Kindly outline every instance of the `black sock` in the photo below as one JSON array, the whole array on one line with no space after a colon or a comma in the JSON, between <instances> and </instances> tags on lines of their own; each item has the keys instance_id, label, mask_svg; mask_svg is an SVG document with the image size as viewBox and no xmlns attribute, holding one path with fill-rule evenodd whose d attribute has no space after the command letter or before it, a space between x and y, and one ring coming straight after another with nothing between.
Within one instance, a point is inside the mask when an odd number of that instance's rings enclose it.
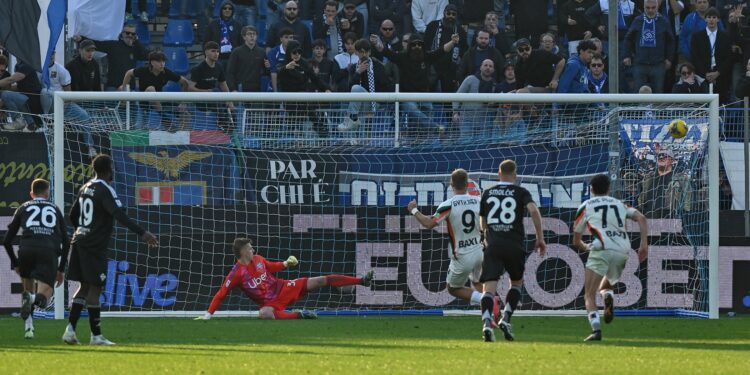
<instances>
[{"instance_id":1,"label":"black sock","mask_svg":"<svg viewBox=\"0 0 750 375\"><path fill-rule=\"evenodd\" d=\"M485 292L480 301L480 305L482 313L482 318L485 326L491 326L494 303L493 296L491 293Z\"/></svg>"},{"instance_id":2,"label":"black sock","mask_svg":"<svg viewBox=\"0 0 750 375\"><path fill-rule=\"evenodd\" d=\"M101 312L101 308L98 304L97 306L88 306L87 309L88 309L91 332L93 336L101 335L101 328L100 324L101 320L100 316Z\"/></svg>"},{"instance_id":3,"label":"black sock","mask_svg":"<svg viewBox=\"0 0 750 375\"><path fill-rule=\"evenodd\" d=\"M520 300L521 294L519 289L512 287L508 292L506 298L506 307L504 311L504 316L503 320L504 320L509 324L514 310L516 309L518 304Z\"/></svg>"},{"instance_id":4,"label":"black sock","mask_svg":"<svg viewBox=\"0 0 750 375\"><path fill-rule=\"evenodd\" d=\"M75 331L77 323L79 319L85 303L85 299L79 298L74 298L71 307L69 315L69 323Z\"/></svg>"},{"instance_id":5,"label":"black sock","mask_svg":"<svg viewBox=\"0 0 750 375\"><path fill-rule=\"evenodd\" d=\"M36 294L34 304L36 306L43 309L47 307L47 297L41 294Z\"/></svg>"}]
</instances>

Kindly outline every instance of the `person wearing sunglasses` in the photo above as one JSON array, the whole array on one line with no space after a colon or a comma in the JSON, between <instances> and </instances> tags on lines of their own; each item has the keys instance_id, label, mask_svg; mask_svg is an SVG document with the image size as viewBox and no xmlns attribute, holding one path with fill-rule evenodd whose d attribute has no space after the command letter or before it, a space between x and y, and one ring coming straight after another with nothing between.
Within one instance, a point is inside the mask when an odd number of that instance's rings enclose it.
<instances>
[{"instance_id":1,"label":"person wearing sunglasses","mask_svg":"<svg viewBox=\"0 0 750 375\"><path fill-rule=\"evenodd\" d=\"M518 55L515 72L518 83L518 87L533 92L554 92L557 88L559 83L559 79L565 67L566 61L563 57L554 54L544 49L532 49L529 39L522 38L515 42Z\"/></svg>"},{"instance_id":2,"label":"person wearing sunglasses","mask_svg":"<svg viewBox=\"0 0 750 375\"><path fill-rule=\"evenodd\" d=\"M234 17L234 6L231 1L225 0L222 4L220 12L220 17L211 21L208 25L205 33L204 44L208 42L214 42L220 45L219 53L219 60L225 70L228 65L228 62L231 55L231 51L235 48L242 46L244 44L241 32L242 26L238 20Z\"/></svg>"},{"instance_id":3,"label":"person wearing sunglasses","mask_svg":"<svg viewBox=\"0 0 750 375\"><path fill-rule=\"evenodd\" d=\"M691 63L687 62L682 64L681 64L678 71L680 75L679 81L675 83L672 89L672 93L683 93L687 94L692 93L708 93L708 82L703 78L695 74L694 66Z\"/></svg>"},{"instance_id":4,"label":"person wearing sunglasses","mask_svg":"<svg viewBox=\"0 0 750 375\"><path fill-rule=\"evenodd\" d=\"M425 33L424 40L426 47L426 51L434 51L439 49L444 45L449 42L454 34L459 35L459 42L449 51L438 59L434 65L440 87L440 92L448 92L452 93L456 92L459 83L456 79L456 74L461 58L468 49L466 32L457 21L458 14L458 9L455 4L450 4L445 7L442 19L433 21L428 24Z\"/></svg>"},{"instance_id":5,"label":"person wearing sunglasses","mask_svg":"<svg viewBox=\"0 0 750 375\"><path fill-rule=\"evenodd\" d=\"M303 57L310 57L312 52L312 45L311 30L299 19L299 3L293 0L285 2L284 15L280 20L270 25L266 39L266 50L267 54L273 48L280 44L280 30L288 28L294 31L294 40L299 41L302 47Z\"/></svg>"},{"instance_id":6,"label":"person wearing sunglasses","mask_svg":"<svg viewBox=\"0 0 750 375\"><path fill-rule=\"evenodd\" d=\"M577 54L568 59L563 73L561 76L556 93L589 93L588 79L589 71L588 66L593 56L596 47L592 41L588 40L583 40L576 47Z\"/></svg>"},{"instance_id":7,"label":"person wearing sunglasses","mask_svg":"<svg viewBox=\"0 0 750 375\"><path fill-rule=\"evenodd\" d=\"M135 24L125 24L119 36L119 39L115 41L94 41L98 51L105 53L108 65L108 69L104 89L107 91L116 91L122 82L126 72L131 69L135 68L137 61L148 59L149 50L138 41Z\"/></svg>"},{"instance_id":8,"label":"person wearing sunglasses","mask_svg":"<svg viewBox=\"0 0 750 375\"><path fill-rule=\"evenodd\" d=\"M588 80L588 86L589 92L596 94L602 94L609 93L609 83L608 76L604 70L605 70L604 62L602 56L598 54L594 54L589 64L589 69L587 78Z\"/></svg>"}]
</instances>

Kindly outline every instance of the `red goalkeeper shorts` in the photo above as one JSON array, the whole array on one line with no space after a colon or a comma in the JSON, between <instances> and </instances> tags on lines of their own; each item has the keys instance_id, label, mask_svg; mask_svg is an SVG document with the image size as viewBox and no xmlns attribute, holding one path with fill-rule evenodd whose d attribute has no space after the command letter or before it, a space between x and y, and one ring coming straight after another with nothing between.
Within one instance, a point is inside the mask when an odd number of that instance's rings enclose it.
<instances>
[{"instance_id":1,"label":"red goalkeeper shorts","mask_svg":"<svg viewBox=\"0 0 750 375\"><path fill-rule=\"evenodd\" d=\"M264 306L272 307L275 310L283 310L290 304L296 302L299 298L304 297L307 293L307 287L308 277L291 280L287 280L277 297Z\"/></svg>"}]
</instances>

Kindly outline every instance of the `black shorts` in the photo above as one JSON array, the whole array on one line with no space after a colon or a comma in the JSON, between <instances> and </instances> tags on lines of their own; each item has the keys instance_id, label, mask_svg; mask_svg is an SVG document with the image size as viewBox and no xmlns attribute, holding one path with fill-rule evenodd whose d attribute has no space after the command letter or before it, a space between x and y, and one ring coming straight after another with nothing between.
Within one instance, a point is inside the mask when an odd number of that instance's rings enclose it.
<instances>
[{"instance_id":1,"label":"black shorts","mask_svg":"<svg viewBox=\"0 0 750 375\"><path fill-rule=\"evenodd\" d=\"M511 280L522 280L525 268L526 252L522 244L516 242L508 241L506 242L499 242L489 246L484 249L484 257L482 267L482 274L480 280L481 282L498 280L502 277L503 273L507 271Z\"/></svg>"},{"instance_id":2,"label":"black shorts","mask_svg":"<svg viewBox=\"0 0 750 375\"><path fill-rule=\"evenodd\" d=\"M57 251L49 248L20 248L18 253L19 271L21 277L40 281L45 283L54 288L54 286L58 264L58 256Z\"/></svg>"},{"instance_id":3,"label":"black shorts","mask_svg":"<svg viewBox=\"0 0 750 375\"><path fill-rule=\"evenodd\" d=\"M78 247L74 243L71 247L68 274L68 279L70 280L103 287L106 283L108 261L107 254L107 249L92 250Z\"/></svg>"}]
</instances>

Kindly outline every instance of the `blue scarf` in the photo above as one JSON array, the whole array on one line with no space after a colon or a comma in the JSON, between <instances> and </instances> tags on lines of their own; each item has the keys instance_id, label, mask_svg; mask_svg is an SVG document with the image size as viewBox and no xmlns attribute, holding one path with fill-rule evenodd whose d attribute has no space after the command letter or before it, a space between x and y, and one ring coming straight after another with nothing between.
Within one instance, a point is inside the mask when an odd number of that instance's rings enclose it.
<instances>
[{"instance_id":1,"label":"blue scarf","mask_svg":"<svg viewBox=\"0 0 750 375\"><path fill-rule=\"evenodd\" d=\"M653 18L648 18L644 13L643 20L640 42L640 47L651 48L656 48L656 23L658 19L658 15L652 19Z\"/></svg>"},{"instance_id":2,"label":"blue scarf","mask_svg":"<svg viewBox=\"0 0 750 375\"><path fill-rule=\"evenodd\" d=\"M602 76L599 80L598 80L594 78L590 70L587 70L586 75L589 82L590 82L594 89L591 93L601 93L608 76L607 75L605 71Z\"/></svg>"},{"instance_id":3,"label":"blue scarf","mask_svg":"<svg viewBox=\"0 0 750 375\"><path fill-rule=\"evenodd\" d=\"M220 25L221 35L219 45L220 43L220 52L225 53L230 52L232 48L231 43L229 38L229 34L232 28L231 23L232 18L225 20L222 18L219 19Z\"/></svg>"}]
</instances>

